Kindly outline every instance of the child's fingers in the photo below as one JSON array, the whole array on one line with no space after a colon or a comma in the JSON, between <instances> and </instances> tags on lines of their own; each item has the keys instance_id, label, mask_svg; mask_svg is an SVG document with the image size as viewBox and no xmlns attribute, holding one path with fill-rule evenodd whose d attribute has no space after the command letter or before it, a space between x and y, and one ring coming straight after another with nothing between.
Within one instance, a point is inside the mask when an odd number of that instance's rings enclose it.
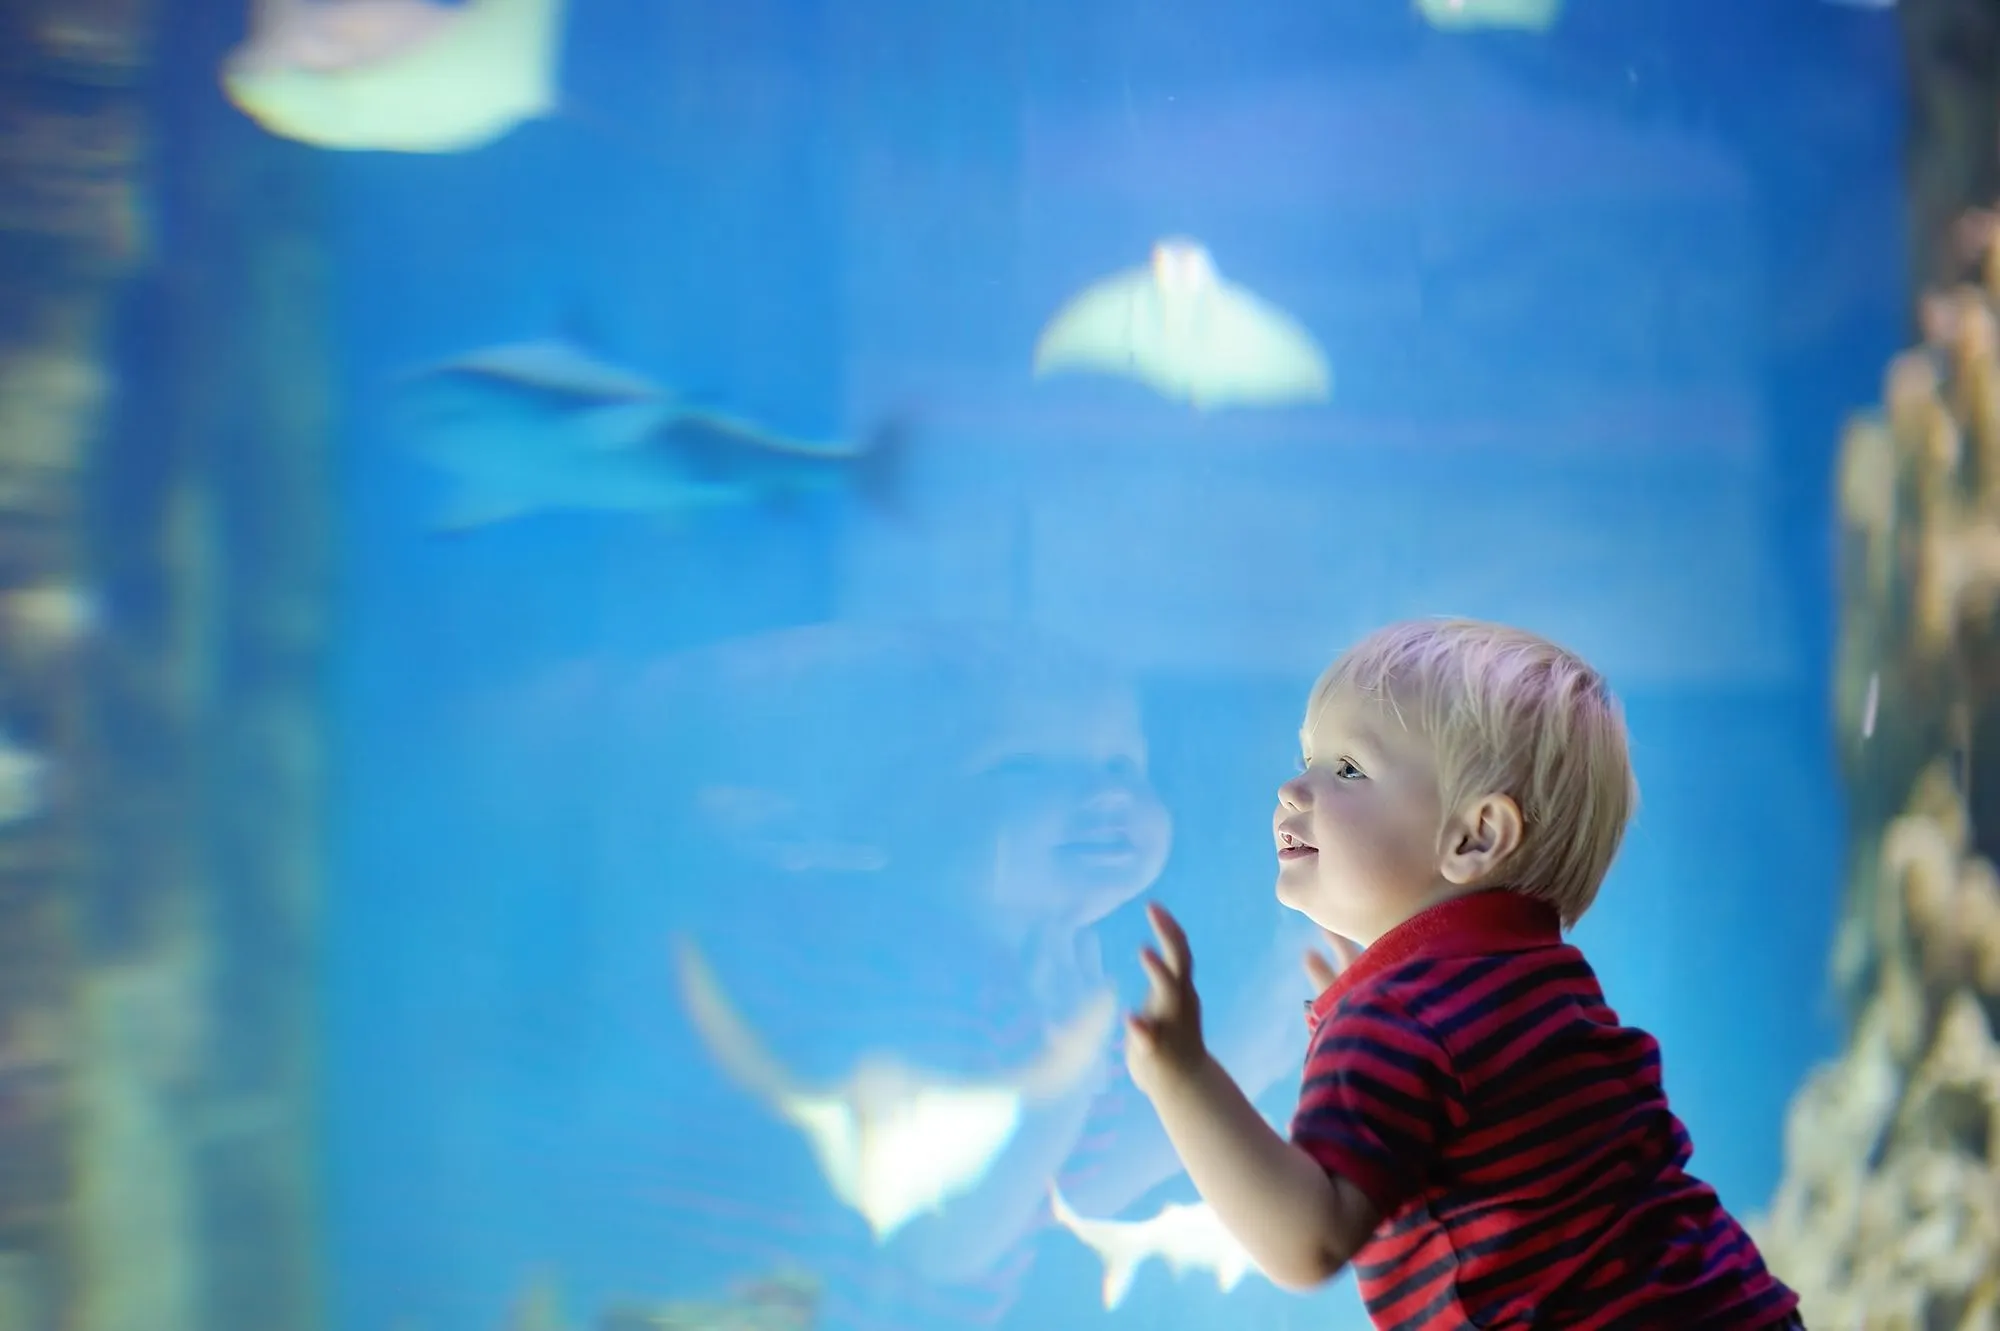
<instances>
[{"instance_id":1,"label":"child's fingers","mask_svg":"<svg viewBox=\"0 0 2000 1331\"><path fill-rule=\"evenodd\" d=\"M1151 948L1143 948L1140 953L1141 964L1149 979L1151 995L1150 1004L1155 1011L1163 1013L1177 1011L1180 1004L1181 986L1179 979L1169 970L1165 961Z\"/></svg>"},{"instance_id":2,"label":"child's fingers","mask_svg":"<svg viewBox=\"0 0 2000 1331\"><path fill-rule=\"evenodd\" d=\"M1339 969L1344 970L1357 959L1362 949L1353 941L1330 930L1321 930L1326 936L1338 962Z\"/></svg>"},{"instance_id":3,"label":"child's fingers","mask_svg":"<svg viewBox=\"0 0 2000 1331\"><path fill-rule=\"evenodd\" d=\"M1333 984L1338 978L1338 970L1318 949L1307 949L1304 954L1304 966L1310 982L1317 990L1324 990Z\"/></svg>"},{"instance_id":4,"label":"child's fingers","mask_svg":"<svg viewBox=\"0 0 2000 1331\"><path fill-rule=\"evenodd\" d=\"M1168 911L1156 902L1148 905L1149 920L1161 945L1161 949L1173 972L1183 980L1191 980L1192 968L1191 952L1184 931Z\"/></svg>"}]
</instances>

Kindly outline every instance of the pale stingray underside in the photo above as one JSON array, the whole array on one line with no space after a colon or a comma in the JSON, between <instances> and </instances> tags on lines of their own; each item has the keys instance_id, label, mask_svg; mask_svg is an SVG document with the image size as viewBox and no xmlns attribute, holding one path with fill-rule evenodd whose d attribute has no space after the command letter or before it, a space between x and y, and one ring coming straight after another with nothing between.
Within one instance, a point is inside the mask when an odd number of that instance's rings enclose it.
<instances>
[{"instance_id":1,"label":"pale stingray underside","mask_svg":"<svg viewBox=\"0 0 2000 1331\"><path fill-rule=\"evenodd\" d=\"M865 1220L878 1243L887 1240L903 1226L977 1187L1011 1141L1027 1105L1059 1097L1088 1077L1107 1044L1115 1012L1114 997L1105 992L1055 1032L1034 1064L992 1081L977 1082L925 1074L886 1055L863 1059L845 1081L828 1087L802 1087L779 1065L727 999L699 952L685 939L677 947L682 997L694 1026L726 1075L804 1135L830 1191Z\"/></svg>"},{"instance_id":2,"label":"pale stingray underside","mask_svg":"<svg viewBox=\"0 0 2000 1331\"><path fill-rule=\"evenodd\" d=\"M1121 271L1086 288L1060 309L1038 338L1034 362L1036 375L1073 371L1123 375L1144 383L1163 396L1204 409L1228 406L1270 406L1324 402L1331 394L1332 378L1327 359L1308 331L1289 314L1239 286L1219 279L1194 291L1164 292L1150 265Z\"/></svg>"},{"instance_id":3,"label":"pale stingray underside","mask_svg":"<svg viewBox=\"0 0 2000 1331\"><path fill-rule=\"evenodd\" d=\"M1222 1292L1228 1293L1257 1268L1248 1254L1206 1203L1164 1205L1154 1216L1139 1221L1087 1218L1078 1215L1057 1191L1051 1190L1051 1205L1055 1220L1097 1254L1103 1266L1102 1301L1107 1310L1115 1309L1124 1301L1140 1269L1148 1260L1159 1259L1178 1277L1194 1271L1208 1271Z\"/></svg>"},{"instance_id":4,"label":"pale stingray underside","mask_svg":"<svg viewBox=\"0 0 2000 1331\"><path fill-rule=\"evenodd\" d=\"M363 40L350 33L346 51L330 37L326 49L299 48L280 35L251 42L224 63L221 82L232 103L272 133L327 150L462 153L489 145L526 120L553 114L558 104L556 84L565 0L472 0L441 8L443 15L418 12L431 7L430 0L404 0L411 11L396 23L380 17Z\"/></svg>"}]
</instances>

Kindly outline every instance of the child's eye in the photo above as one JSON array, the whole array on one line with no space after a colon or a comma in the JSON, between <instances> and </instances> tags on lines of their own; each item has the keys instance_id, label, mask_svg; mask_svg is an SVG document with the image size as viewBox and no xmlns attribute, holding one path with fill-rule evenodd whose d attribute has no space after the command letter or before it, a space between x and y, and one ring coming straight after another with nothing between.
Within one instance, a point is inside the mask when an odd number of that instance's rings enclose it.
<instances>
[{"instance_id":1,"label":"child's eye","mask_svg":"<svg viewBox=\"0 0 2000 1331\"><path fill-rule=\"evenodd\" d=\"M1350 760L1343 758L1336 761L1333 768L1336 778L1342 780L1353 780L1362 779L1365 774Z\"/></svg>"}]
</instances>

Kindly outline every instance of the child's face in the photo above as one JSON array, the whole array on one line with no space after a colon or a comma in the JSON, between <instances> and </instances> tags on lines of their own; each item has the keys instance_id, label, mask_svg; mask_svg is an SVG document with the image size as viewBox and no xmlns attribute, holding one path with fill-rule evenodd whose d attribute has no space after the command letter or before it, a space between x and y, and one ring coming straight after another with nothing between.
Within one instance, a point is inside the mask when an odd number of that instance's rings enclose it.
<instances>
[{"instance_id":1,"label":"child's face","mask_svg":"<svg viewBox=\"0 0 2000 1331\"><path fill-rule=\"evenodd\" d=\"M1280 854L1276 889L1279 900L1325 928L1365 946L1424 906L1442 884L1439 872L1442 816L1438 774L1430 744L1401 725L1394 712L1370 699L1339 693L1326 700L1301 731L1303 770L1279 789L1273 829Z\"/></svg>"},{"instance_id":2,"label":"child's face","mask_svg":"<svg viewBox=\"0 0 2000 1331\"><path fill-rule=\"evenodd\" d=\"M1135 700L1121 695L1092 693L1069 697L1051 694L1019 708L1007 728L1007 746L981 765L980 782L997 827L993 891L998 903L1046 923L1081 927L1097 921L1146 889L1162 870L1171 842L1171 823L1148 778L1146 743Z\"/></svg>"}]
</instances>

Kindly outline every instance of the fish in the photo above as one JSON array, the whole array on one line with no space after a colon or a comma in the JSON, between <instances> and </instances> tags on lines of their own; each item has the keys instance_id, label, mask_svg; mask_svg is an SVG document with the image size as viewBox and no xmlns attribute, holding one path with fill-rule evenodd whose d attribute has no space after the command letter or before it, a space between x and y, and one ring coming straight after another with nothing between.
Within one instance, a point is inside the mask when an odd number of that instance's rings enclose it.
<instances>
[{"instance_id":1,"label":"fish","mask_svg":"<svg viewBox=\"0 0 2000 1331\"><path fill-rule=\"evenodd\" d=\"M1488 28L1544 32L1554 27L1560 15L1563 0L1415 0L1415 7L1432 27L1444 30Z\"/></svg>"},{"instance_id":2,"label":"fish","mask_svg":"<svg viewBox=\"0 0 2000 1331\"><path fill-rule=\"evenodd\" d=\"M1253 1260L1206 1203L1164 1205L1157 1213L1141 1222L1083 1218L1074 1212L1056 1189L1050 1189L1051 1208L1057 1222L1097 1253L1103 1264L1102 1305L1108 1311L1119 1307L1147 1259L1162 1259L1176 1276L1203 1269L1211 1274L1222 1293L1231 1292L1247 1275L1259 1272Z\"/></svg>"},{"instance_id":3,"label":"fish","mask_svg":"<svg viewBox=\"0 0 2000 1331\"><path fill-rule=\"evenodd\" d=\"M573 397L612 400L662 399L668 396L666 388L650 377L606 362L564 338L547 337L481 348L412 370L399 377L405 382L443 374L468 374L509 381L523 387Z\"/></svg>"},{"instance_id":4,"label":"fish","mask_svg":"<svg viewBox=\"0 0 2000 1331\"><path fill-rule=\"evenodd\" d=\"M908 421L896 416L879 421L857 441L807 439L781 433L719 410L682 407L648 440L648 453L670 452L692 474L700 487L720 487L730 494L786 502L803 494L848 486L878 511L893 515L901 511L899 488L903 460L911 433Z\"/></svg>"},{"instance_id":5,"label":"fish","mask_svg":"<svg viewBox=\"0 0 2000 1331\"><path fill-rule=\"evenodd\" d=\"M724 1073L804 1135L832 1195L862 1218L879 1246L920 1216L941 1212L949 1202L977 1187L1012 1140L1027 1107L1058 1100L1092 1074L1108 1045L1116 1014L1115 996L1106 989L1053 1032L1035 1061L997 1078L970 1081L917 1070L886 1053L864 1056L841 1083L815 1087L801 1085L777 1063L729 1001L692 940L676 939L677 972L682 1001L698 1034Z\"/></svg>"},{"instance_id":6,"label":"fish","mask_svg":"<svg viewBox=\"0 0 2000 1331\"><path fill-rule=\"evenodd\" d=\"M1323 402L1331 398L1332 374L1325 354L1304 327L1289 314L1221 277L1206 247L1188 238L1166 238L1153 245L1149 264L1118 272L1089 286L1065 303L1041 332L1034 351L1034 375L1079 371L1125 375L1144 383L1163 396L1203 410L1233 405L1260 406Z\"/></svg>"},{"instance_id":7,"label":"fish","mask_svg":"<svg viewBox=\"0 0 2000 1331\"><path fill-rule=\"evenodd\" d=\"M269 133L323 149L434 154L469 152L494 143L525 122L555 114L564 0L469 0L461 5L442 5L430 0L279 0L263 9L249 38L223 59L219 78L227 99Z\"/></svg>"},{"instance_id":8,"label":"fish","mask_svg":"<svg viewBox=\"0 0 2000 1331\"><path fill-rule=\"evenodd\" d=\"M450 478L452 492L433 524L441 531L462 532L546 511L640 512L674 519L701 510L788 499L849 484L878 508L894 509L906 428L901 421L887 421L858 443L806 441L768 431L738 417L691 404L645 376L613 366L560 339L545 339L482 349L398 376L394 424L420 459Z\"/></svg>"}]
</instances>

